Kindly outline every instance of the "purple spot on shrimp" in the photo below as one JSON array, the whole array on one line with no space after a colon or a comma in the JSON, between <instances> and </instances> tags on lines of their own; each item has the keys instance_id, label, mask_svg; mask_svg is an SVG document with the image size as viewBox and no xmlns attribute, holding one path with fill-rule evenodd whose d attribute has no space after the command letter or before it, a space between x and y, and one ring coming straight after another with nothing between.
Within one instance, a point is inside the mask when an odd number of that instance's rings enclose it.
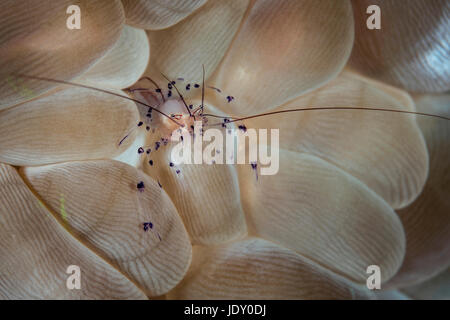
<instances>
[{"instance_id":1,"label":"purple spot on shrimp","mask_svg":"<svg viewBox=\"0 0 450 320\"><path fill-rule=\"evenodd\" d=\"M244 125L239 125L238 128L244 132L248 131L247 130L246 126Z\"/></svg>"},{"instance_id":2,"label":"purple spot on shrimp","mask_svg":"<svg viewBox=\"0 0 450 320\"><path fill-rule=\"evenodd\" d=\"M150 154L151 150L151 148L150 148L146 150L146 154Z\"/></svg>"},{"instance_id":3,"label":"purple spot on shrimp","mask_svg":"<svg viewBox=\"0 0 450 320\"><path fill-rule=\"evenodd\" d=\"M251 165L252 168L255 172L256 176L256 180L258 180L257 165L257 163L256 162L252 162Z\"/></svg>"},{"instance_id":4,"label":"purple spot on shrimp","mask_svg":"<svg viewBox=\"0 0 450 320\"><path fill-rule=\"evenodd\" d=\"M153 166L153 160L149 160L150 167L151 166Z\"/></svg>"},{"instance_id":5,"label":"purple spot on shrimp","mask_svg":"<svg viewBox=\"0 0 450 320\"><path fill-rule=\"evenodd\" d=\"M144 153L144 149L141 147L139 147L138 150L138 154L140 154Z\"/></svg>"},{"instance_id":6,"label":"purple spot on shrimp","mask_svg":"<svg viewBox=\"0 0 450 320\"><path fill-rule=\"evenodd\" d=\"M177 168L176 173L179 174L180 172L179 168L178 170Z\"/></svg>"},{"instance_id":7,"label":"purple spot on shrimp","mask_svg":"<svg viewBox=\"0 0 450 320\"><path fill-rule=\"evenodd\" d=\"M159 187L162 188L162 185L159 180L157 180Z\"/></svg>"},{"instance_id":8,"label":"purple spot on shrimp","mask_svg":"<svg viewBox=\"0 0 450 320\"><path fill-rule=\"evenodd\" d=\"M145 222L144 221L143 226L144 231L148 231L149 227L151 230L153 227L153 223L151 222Z\"/></svg>"},{"instance_id":9,"label":"purple spot on shrimp","mask_svg":"<svg viewBox=\"0 0 450 320\"><path fill-rule=\"evenodd\" d=\"M173 167L174 165L171 161L169 164L170 167Z\"/></svg>"},{"instance_id":10,"label":"purple spot on shrimp","mask_svg":"<svg viewBox=\"0 0 450 320\"><path fill-rule=\"evenodd\" d=\"M136 125L139 127L143 125L143 122L141 121Z\"/></svg>"},{"instance_id":11,"label":"purple spot on shrimp","mask_svg":"<svg viewBox=\"0 0 450 320\"><path fill-rule=\"evenodd\" d=\"M199 88L201 86L198 84L194 84L195 89L196 88Z\"/></svg>"},{"instance_id":12,"label":"purple spot on shrimp","mask_svg":"<svg viewBox=\"0 0 450 320\"><path fill-rule=\"evenodd\" d=\"M156 142L155 143L155 150L158 150L160 146L160 142L158 141Z\"/></svg>"},{"instance_id":13,"label":"purple spot on shrimp","mask_svg":"<svg viewBox=\"0 0 450 320\"><path fill-rule=\"evenodd\" d=\"M226 98L228 102L229 103L234 100L234 97L232 96L227 96Z\"/></svg>"},{"instance_id":14,"label":"purple spot on shrimp","mask_svg":"<svg viewBox=\"0 0 450 320\"><path fill-rule=\"evenodd\" d=\"M143 181L140 181L137 185L137 189L142 192L144 190L145 186Z\"/></svg>"}]
</instances>

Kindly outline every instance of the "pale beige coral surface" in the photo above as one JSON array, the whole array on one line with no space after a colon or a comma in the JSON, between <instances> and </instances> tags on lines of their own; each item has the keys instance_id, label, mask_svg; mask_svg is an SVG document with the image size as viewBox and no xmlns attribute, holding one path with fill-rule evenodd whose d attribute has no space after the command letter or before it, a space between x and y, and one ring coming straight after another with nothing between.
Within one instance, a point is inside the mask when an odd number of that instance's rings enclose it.
<instances>
[{"instance_id":1,"label":"pale beige coral surface","mask_svg":"<svg viewBox=\"0 0 450 320\"><path fill-rule=\"evenodd\" d=\"M236 98L231 104L214 90L206 90L205 110L219 115L240 116L305 107L361 107L423 112L449 116L450 98L445 92L450 84L448 39L450 7L448 1L410 1L408 9L397 1L327 0L164 1L80 1L82 29L67 30L65 10L71 1L30 1L26 7L18 1L1 1L0 14L0 298L9 299L353 299L377 297L366 286L368 265L380 265L385 298L449 298L442 286L433 291L433 279L450 266L449 153L449 121L429 117L358 110L328 110L278 114L244 121L247 128L280 129L280 171L275 175L257 177L249 165L180 165L178 173L168 166L171 144L152 154L154 166L137 149L155 142L151 132L135 127L143 119L142 106L117 95L19 76L25 74L75 82L127 96L130 85L150 87L151 82L137 82L143 76L150 76L166 88L162 72L171 79L183 78L193 84L202 82L202 65L206 71L206 83ZM377 2L383 13L383 30L372 31L365 28L367 3ZM82 267L82 290L66 290L66 267L73 264ZM187 99L199 106L201 89L187 91L179 84ZM153 228L144 232L142 223L151 220ZM141 193L135 185L142 180L146 189ZM412 25L421 31L409 32Z\"/></svg>"}]
</instances>

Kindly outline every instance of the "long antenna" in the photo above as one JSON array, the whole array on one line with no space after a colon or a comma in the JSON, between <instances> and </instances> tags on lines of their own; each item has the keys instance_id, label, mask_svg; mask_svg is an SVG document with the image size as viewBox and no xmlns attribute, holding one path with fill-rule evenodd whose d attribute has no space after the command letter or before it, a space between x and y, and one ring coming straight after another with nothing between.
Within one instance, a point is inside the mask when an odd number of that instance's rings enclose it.
<instances>
[{"instance_id":1,"label":"long antenna","mask_svg":"<svg viewBox=\"0 0 450 320\"><path fill-rule=\"evenodd\" d=\"M97 91L109 94L127 99L145 106L148 107L166 117L178 125L182 127L184 127L184 125L179 123L171 117L163 112L147 104L135 99L131 98L130 97L113 92L106 90L85 85L71 82L62 80L58 80L49 78L33 76L21 74L15 74L15 76L25 78L50 82L58 83L62 84L75 86Z\"/></svg>"},{"instance_id":2,"label":"long antenna","mask_svg":"<svg viewBox=\"0 0 450 320\"><path fill-rule=\"evenodd\" d=\"M240 118L235 118L231 117L221 116L210 114L205 114L202 116L209 116L219 118L229 119L233 119L226 122L229 123L246 120L254 118L277 114L293 112L306 111L334 110L362 110L371 111L390 112L406 114L410 114L419 115L437 118L445 120L450 120L450 118L444 116L438 115L419 112L400 110L389 109L377 108L350 107L310 107L306 108L300 108L285 110L276 111L264 113L259 114ZM212 124L209 126L221 125L224 123L220 123Z\"/></svg>"},{"instance_id":3,"label":"long antenna","mask_svg":"<svg viewBox=\"0 0 450 320\"><path fill-rule=\"evenodd\" d=\"M386 112L391 112L396 113L418 115L431 117L446 120L450 120L449 117L421 112L408 111L404 110L387 109L367 107L368 108L360 107L307 107L305 108L300 108L276 111L258 114L239 118L235 117L214 115L215 114L202 114L202 116L228 119L227 123L229 123L251 119L261 117L278 114L294 112L309 111L334 110L356 110ZM21 74L14 74L18 77L26 78L51 82L80 87L105 93L127 99L150 108L154 110L167 118L181 127L185 127L184 126L168 115L161 111L147 104L135 99L131 98L130 97L106 90L72 82L42 77L33 76ZM202 89L202 103L201 108L203 112L204 92ZM211 124L207 126L223 125L223 121L219 123ZM203 75L204 73L204 66L203 68ZM204 84L204 77L203 82Z\"/></svg>"},{"instance_id":4,"label":"long antenna","mask_svg":"<svg viewBox=\"0 0 450 320\"><path fill-rule=\"evenodd\" d=\"M205 78L205 71L204 64L202 64L202 102L201 107L202 113L200 114L203 114L204 106L204 100Z\"/></svg>"},{"instance_id":5,"label":"long antenna","mask_svg":"<svg viewBox=\"0 0 450 320\"><path fill-rule=\"evenodd\" d=\"M196 108L193 112L194 116L198 111L202 110L201 111L200 117L201 116L203 115L204 105L204 94L205 82L204 84L205 72L204 66L202 63L202 101L200 106ZM216 89L215 87L214 89Z\"/></svg>"}]
</instances>

